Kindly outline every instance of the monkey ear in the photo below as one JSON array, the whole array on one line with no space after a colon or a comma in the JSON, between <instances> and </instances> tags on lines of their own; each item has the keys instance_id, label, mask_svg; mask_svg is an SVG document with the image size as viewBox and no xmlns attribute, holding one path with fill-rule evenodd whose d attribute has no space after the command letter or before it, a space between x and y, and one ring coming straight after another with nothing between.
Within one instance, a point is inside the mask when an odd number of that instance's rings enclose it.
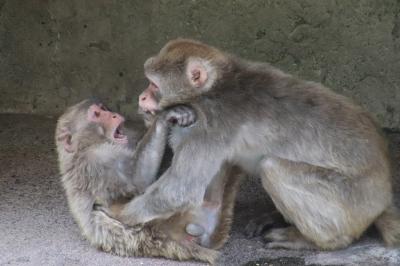
<instances>
[{"instance_id":1,"label":"monkey ear","mask_svg":"<svg viewBox=\"0 0 400 266\"><path fill-rule=\"evenodd\" d=\"M209 77L208 68L205 61L200 59L190 58L187 64L186 71L186 75L191 85L196 88L203 89L207 82Z\"/></svg>"},{"instance_id":2,"label":"monkey ear","mask_svg":"<svg viewBox=\"0 0 400 266\"><path fill-rule=\"evenodd\" d=\"M101 107L96 104L92 104L88 109L87 113L87 117L88 121L94 122L98 122L99 121L99 117L102 110L101 111Z\"/></svg>"},{"instance_id":3,"label":"monkey ear","mask_svg":"<svg viewBox=\"0 0 400 266\"><path fill-rule=\"evenodd\" d=\"M72 135L68 128L63 128L61 129L61 133L58 137L57 140L61 142L62 142L64 149L66 152L70 153L74 152L74 149L72 143Z\"/></svg>"}]
</instances>

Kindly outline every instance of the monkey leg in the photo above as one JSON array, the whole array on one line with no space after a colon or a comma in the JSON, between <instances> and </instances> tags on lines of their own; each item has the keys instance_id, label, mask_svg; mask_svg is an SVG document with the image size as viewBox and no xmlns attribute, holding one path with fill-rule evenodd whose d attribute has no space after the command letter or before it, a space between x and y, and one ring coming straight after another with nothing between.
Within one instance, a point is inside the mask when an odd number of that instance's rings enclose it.
<instances>
[{"instance_id":1,"label":"monkey leg","mask_svg":"<svg viewBox=\"0 0 400 266\"><path fill-rule=\"evenodd\" d=\"M201 206L190 211L191 217L192 215L191 223L186 226L186 232L191 235L197 238L199 244L205 247L212 247L212 236L216 229L218 225L221 213L222 204L225 185L227 179L228 171L225 165L218 174L218 175L214 177L212 181L207 188L205 194L203 203Z\"/></svg>"},{"instance_id":2,"label":"monkey leg","mask_svg":"<svg viewBox=\"0 0 400 266\"><path fill-rule=\"evenodd\" d=\"M238 167L232 166L227 164L223 166L219 173L213 179L207 188L202 206L191 211L192 219L190 223L186 226L186 232L191 235L197 237L200 245L211 248L216 249L220 248L226 241L229 235L232 221L234 203L239 184L243 176L243 172Z\"/></svg>"},{"instance_id":3,"label":"monkey leg","mask_svg":"<svg viewBox=\"0 0 400 266\"><path fill-rule=\"evenodd\" d=\"M362 178L349 178L331 170L303 163L299 163L275 158L269 158L261 161L261 172L263 186L269 194L277 208L285 218L297 227L298 233L295 241L299 242L299 234L304 235L303 244L309 241L323 249L335 249L345 247L360 236L374 220L385 209L385 204L376 194L381 192L378 187L374 188L374 180L368 177ZM288 235L288 232L281 231L266 233L267 240L278 242L290 241L291 237L283 241L276 241L272 235ZM292 249L302 245L293 244ZM280 244L269 244L269 246L276 246ZM295 229L290 229L292 236L293 231Z\"/></svg>"}]
</instances>

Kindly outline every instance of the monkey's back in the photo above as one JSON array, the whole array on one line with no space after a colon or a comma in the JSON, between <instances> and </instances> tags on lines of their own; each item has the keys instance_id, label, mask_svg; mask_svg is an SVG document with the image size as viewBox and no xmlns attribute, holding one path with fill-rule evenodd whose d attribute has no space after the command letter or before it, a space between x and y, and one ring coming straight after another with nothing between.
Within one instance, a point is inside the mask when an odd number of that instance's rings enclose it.
<instances>
[{"instance_id":1,"label":"monkey's back","mask_svg":"<svg viewBox=\"0 0 400 266\"><path fill-rule=\"evenodd\" d=\"M345 97L335 93L329 89L318 83L301 80L287 74L267 64L257 63L251 67L252 63L235 59L233 68L216 85L214 90L195 99L193 103L203 114L206 126L205 130L209 136L225 140L228 146L236 141L235 136L245 137L247 144L257 150L259 147L268 148L263 152L297 161L305 161L311 164L336 169L344 169L348 175L359 175L377 168L389 178L390 167L387 162L387 145L376 123L369 113ZM349 161L349 156L355 160ZM267 142L268 146L261 144Z\"/></svg>"}]
</instances>

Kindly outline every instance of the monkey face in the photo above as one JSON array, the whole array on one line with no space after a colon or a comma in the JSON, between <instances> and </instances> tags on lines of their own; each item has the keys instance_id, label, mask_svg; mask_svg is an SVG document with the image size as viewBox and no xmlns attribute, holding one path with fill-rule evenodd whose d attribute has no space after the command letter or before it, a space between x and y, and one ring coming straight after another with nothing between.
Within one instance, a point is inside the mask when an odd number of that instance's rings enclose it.
<instances>
[{"instance_id":1,"label":"monkey face","mask_svg":"<svg viewBox=\"0 0 400 266\"><path fill-rule=\"evenodd\" d=\"M128 143L128 138L123 132L124 117L107 109L103 104L96 100L85 100L69 108L59 119L56 131L56 141L59 152L75 153L78 143L83 139L83 135L92 140L87 142L95 143L95 137L104 136L109 140L114 143L125 145Z\"/></svg>"},{"instance_id":2,"label":"monkey face","mask_svg":"<svg viewBox=\"0 0 400 266\"><path fill-rule=\"evenodd\" d=\"M144 67L145 74L149 81L149 85L139 97L139 107L145 112L154 114L158 111L170 106L183 103L210 90L218 77L219 67L217 67L221 62L222 54L214 48L192 40L176 40L170 42L165 46L161 50L156 56L151 57L145 62Z\"/></svg>"},{"instance_id":3,"label":"monkey face","mask_svg":"<svg viewBox=\"0 0 400 266\"><path fill-rule=\"evenodd\" d=\"M112 112L107 109L104 105L100 104L93 104L88 108L87 115L87 121L95 123L101 125L104 130L106 137L107 137L114 142L121 144L127 144L128 142L127 136L123 134L123 124L125 120L124 117L117 113Z\"/></svg>"},{"instance_id":4,"label":"monkey face","mask_svg":"<svg viewBox=\"0 0 400 266\"><path fill-rule=\"evenodd\" d=\"M151 113L153 116L159 109L159 98L160 90L159 88L154 82L150 81L148 87L140 94L139 99L139 106L141 110L142 111L146 113Z\"/></svg>"},{"instance_id":5,"label":"monkey face","mask_svg":"<svg viewBox=\"0 0 400 266\"><path fill-rule=\"evenodd\" d=\"M170 62L165 64L159 63L160 60L158 55L157 57L153 57L146 61L145 68L145 73L149 83L148 87L139 95L139 107L142 111L153 114L165 108L161 103L167 99L174 99L178 96L180 98L192 89L186 79L183 70L180 68L170 68ZM172 101L176 104L176 99Z\"/></svg>"}]
</instances>

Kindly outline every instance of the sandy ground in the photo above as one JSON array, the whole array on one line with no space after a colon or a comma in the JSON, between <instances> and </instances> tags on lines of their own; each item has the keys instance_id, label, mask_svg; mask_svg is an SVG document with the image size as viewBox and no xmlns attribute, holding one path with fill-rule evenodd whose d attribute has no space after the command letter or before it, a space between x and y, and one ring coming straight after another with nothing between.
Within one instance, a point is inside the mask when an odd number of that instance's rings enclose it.
<instances>
[{"instance_id":1,"label":"sandy ground","mask_svg":"<svg viewBox=\"0 0 400 266\"><path fill-rule=\"evenodd\" d=\"M93 248L81 237L78 228L68 211L65 197L60 184L53 141L53 135L55 120L51 118L23 115L0 115L0 265L178 265L199 265L188 261L180 263L171 260L142 258L123 258L100 252ZM273 250L265 249L261 238L247 239L243 233L243 228L249 220L271 208L267 195L257 187L258 179L250 179L243 184L237 200L234 224L231 237L225 247L221 250L220 265L380 265L400 265L400 250L385 248L377 234L372 230L359 241L347 249L333 252L324 252ZM400 163L400 134L388 133L391 150L395 161ZM395 165L395 179L399 180L399 165ZM399 189L396 184L396 195L399 195Z\"/></svg>"}]
</instances>

